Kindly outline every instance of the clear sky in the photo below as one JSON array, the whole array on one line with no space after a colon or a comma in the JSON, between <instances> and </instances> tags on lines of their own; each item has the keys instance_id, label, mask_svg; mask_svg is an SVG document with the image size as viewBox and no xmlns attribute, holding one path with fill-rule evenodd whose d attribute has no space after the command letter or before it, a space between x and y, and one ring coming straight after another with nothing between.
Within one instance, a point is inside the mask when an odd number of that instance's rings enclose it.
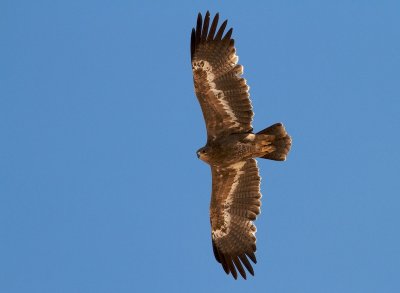
<instances>
[{"instance_id":1,"label":"clear sky","mask_svg":"<svg viewBox=\"0 0 400 293\"><path fill-rule=\"evenodd\" d=\"M400 154L400 3L396 1L113 1L20 1L2 0L0 4L0 292L50 292L251 292L399 292L400 250ZM208 210L211 186L210 167L197 159L195 152L206 140L204 121L193 88L189 50L190 32L196 21L197 13L208 10L230 20L244 74L249 84L255 112L254 127L256 131L276 122L283 122L293 138L292 150L286 162L260 161L263 197L262 214L257 220L257 263L254 277L236 281L225 274L212 253Z\"/></svg>"}]
</instances>

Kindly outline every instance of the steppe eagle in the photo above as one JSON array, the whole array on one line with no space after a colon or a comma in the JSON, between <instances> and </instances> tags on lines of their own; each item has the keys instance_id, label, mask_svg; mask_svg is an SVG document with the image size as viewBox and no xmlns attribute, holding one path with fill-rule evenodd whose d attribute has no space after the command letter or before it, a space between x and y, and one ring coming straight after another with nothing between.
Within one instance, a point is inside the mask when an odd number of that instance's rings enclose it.
<instances>
[{"instance_id":1,"label":"steppe eagle","mask_svg":"<svg viewBox=\"0 0 400 293\"><path fill-rule=\"evenodd\" d=\"M260 179L256 158L262 158L280 161L285 160L291 146L291 139L281 123L275 124L257 133L253 133L252 122L253 113L251 102L249 98L249 89L245 79L241 77L243 73L243 68L238 62L231 28L224 34L227 23L226 19L218 29L219 14L217 13L210 24L210 13L208 11L203 20L202 15L198 14L197 25L191 32L191 60L195 92L202 110L207 130L207 144L197 151L197 156L211 166L212 180L212 191L210 207L211 234L213 251L216 259L222 266L225 272L237 279L237 270L245 280L246 272L244 267L254 276L253 268L249 260L256 264L256 239L255 234L256 228L253 223L260 211L261 202Z\"/></svg>"}]
</instances>

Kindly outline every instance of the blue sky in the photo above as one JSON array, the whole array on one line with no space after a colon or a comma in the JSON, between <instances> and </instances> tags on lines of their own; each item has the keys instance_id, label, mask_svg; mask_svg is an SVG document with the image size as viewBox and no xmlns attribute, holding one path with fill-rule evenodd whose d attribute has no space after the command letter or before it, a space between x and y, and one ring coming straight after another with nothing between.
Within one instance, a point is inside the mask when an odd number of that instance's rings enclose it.
<instances>
[{"instance_id":1,"label":"blue sky","mask_svg":"<svg viewBox=\"0 0 400 293\"><path fill-rule=\"evenodd\" d=\"M400 5L398 1L246 1L11 1L0 2L0 292L250 292L398 292L400 263L399 207L400 141ZM211 184L210 168L196 158L195 151L205 143L206 133L201 112L193 91L189 51L190 30L195 24L197 13L208 10L230 20L239 57L249 84L255 113L254 128L260 130L275 122L283 121L293 138L292 150L286 162L260 161L263 198L262 214L257 220L258 252L254 278L235 281L224 273L212 254L208 213Z\"/></svg>"}]
</instances>

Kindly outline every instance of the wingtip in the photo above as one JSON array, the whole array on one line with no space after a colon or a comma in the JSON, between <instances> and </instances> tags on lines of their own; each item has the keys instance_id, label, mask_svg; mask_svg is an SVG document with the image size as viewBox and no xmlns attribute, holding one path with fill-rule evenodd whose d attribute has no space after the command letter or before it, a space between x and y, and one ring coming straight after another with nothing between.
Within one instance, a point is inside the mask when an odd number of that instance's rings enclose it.
<instances>
[{"instance_id":1,"label":"wingtip","mask_svg":"<svg viewBox=\"0 0 400 293\"><path fill-rule=\"evenodd\" d=\"M202 15L199 11L197 19L197 24L196 31L198 28L201 32L202 22Z\"/></svg>"},{"instance_id":2,"label":"wingtip","mask_svg":"<svg viewBox=\"0 0 400 293\"><path fill-rule=\"evenodd\" d=\"M237 269L242 277L246 280L246 273L242 265L242 264L239 259L238 256L234 256L233 259L233 261Z\"/></svg>"},{"instance_id":3,"label":"wingtip","mask_svg":"<svg viewBox=\"0 0 400 293\"><path fill-rule=\"evenodd\" d=\"M246 254L255 265L257 262L256 256L255 256L254 252L247 252Z\"/></svg>"},{"instance_id":4,"label":"wingtip","mask_svg":"<svg viewBox=\"0 0 400 293\"><path fill-rule=\"evenodd\" d=\"M223 269L228 276L230 272L229 269L225 263L226 262L221 262L221 264L223 268Z\"/></svg>"},{"instance_id":5,"label":"wingtip","mask_svg":"<svg viewBox=\"0 0 400 293\"><path fill-rule=\"evenodd\" d=\"M233 32L233 28L232 29L231 27L225 35L223 39L225 40L229 40L231 37Z\"/></svg>"},{"instance_id":6,"label":"wingtip","mask_svg":"<svg viewBox=\"0 0 400 293\"><path fill-rule=\"evenodd\" d=\"M215 37L216 40L221 40L223 35L223 33L227 25L228 21L229 20L225 20L221 25Z\"/></svg>"},{"instance_id":7,"label":"wingtip","mask_svg":"<svg viewBox=\"0 0 400 293\"><path fill-rule=\"evenodd\" d=\"M252 266L247 258L244 254L240 255L239 254L239 258L241 262L246 268L253 277L254 275L254 270Z\"/></svg>"},{"instance_id":8,"label":"wingtip","mask_svg":"<svg viewBox=\"0 0 400 293\"><path fill-rule=\"evenodd\" d=\"M234 266L233 269L232 268L231 273L234 279L237 280L238 276L235 268Z\"/></svg>"}]
</instances>

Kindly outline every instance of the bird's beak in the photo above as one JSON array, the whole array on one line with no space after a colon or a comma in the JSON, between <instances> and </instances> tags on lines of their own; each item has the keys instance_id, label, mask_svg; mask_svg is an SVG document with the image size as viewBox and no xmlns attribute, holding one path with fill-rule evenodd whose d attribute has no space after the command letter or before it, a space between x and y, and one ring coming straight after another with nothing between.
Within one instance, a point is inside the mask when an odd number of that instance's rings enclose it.
<instances>
[{"instance_id":1,"label":"bird's beak","mask_svg":"<svg viewBox=\"0 0 400 293\"><path fill-rule=\"evenodd\" d=\"M200 154L201 153L197 152L197 157L200 158Z\"/></svg>"}]
</instances>

